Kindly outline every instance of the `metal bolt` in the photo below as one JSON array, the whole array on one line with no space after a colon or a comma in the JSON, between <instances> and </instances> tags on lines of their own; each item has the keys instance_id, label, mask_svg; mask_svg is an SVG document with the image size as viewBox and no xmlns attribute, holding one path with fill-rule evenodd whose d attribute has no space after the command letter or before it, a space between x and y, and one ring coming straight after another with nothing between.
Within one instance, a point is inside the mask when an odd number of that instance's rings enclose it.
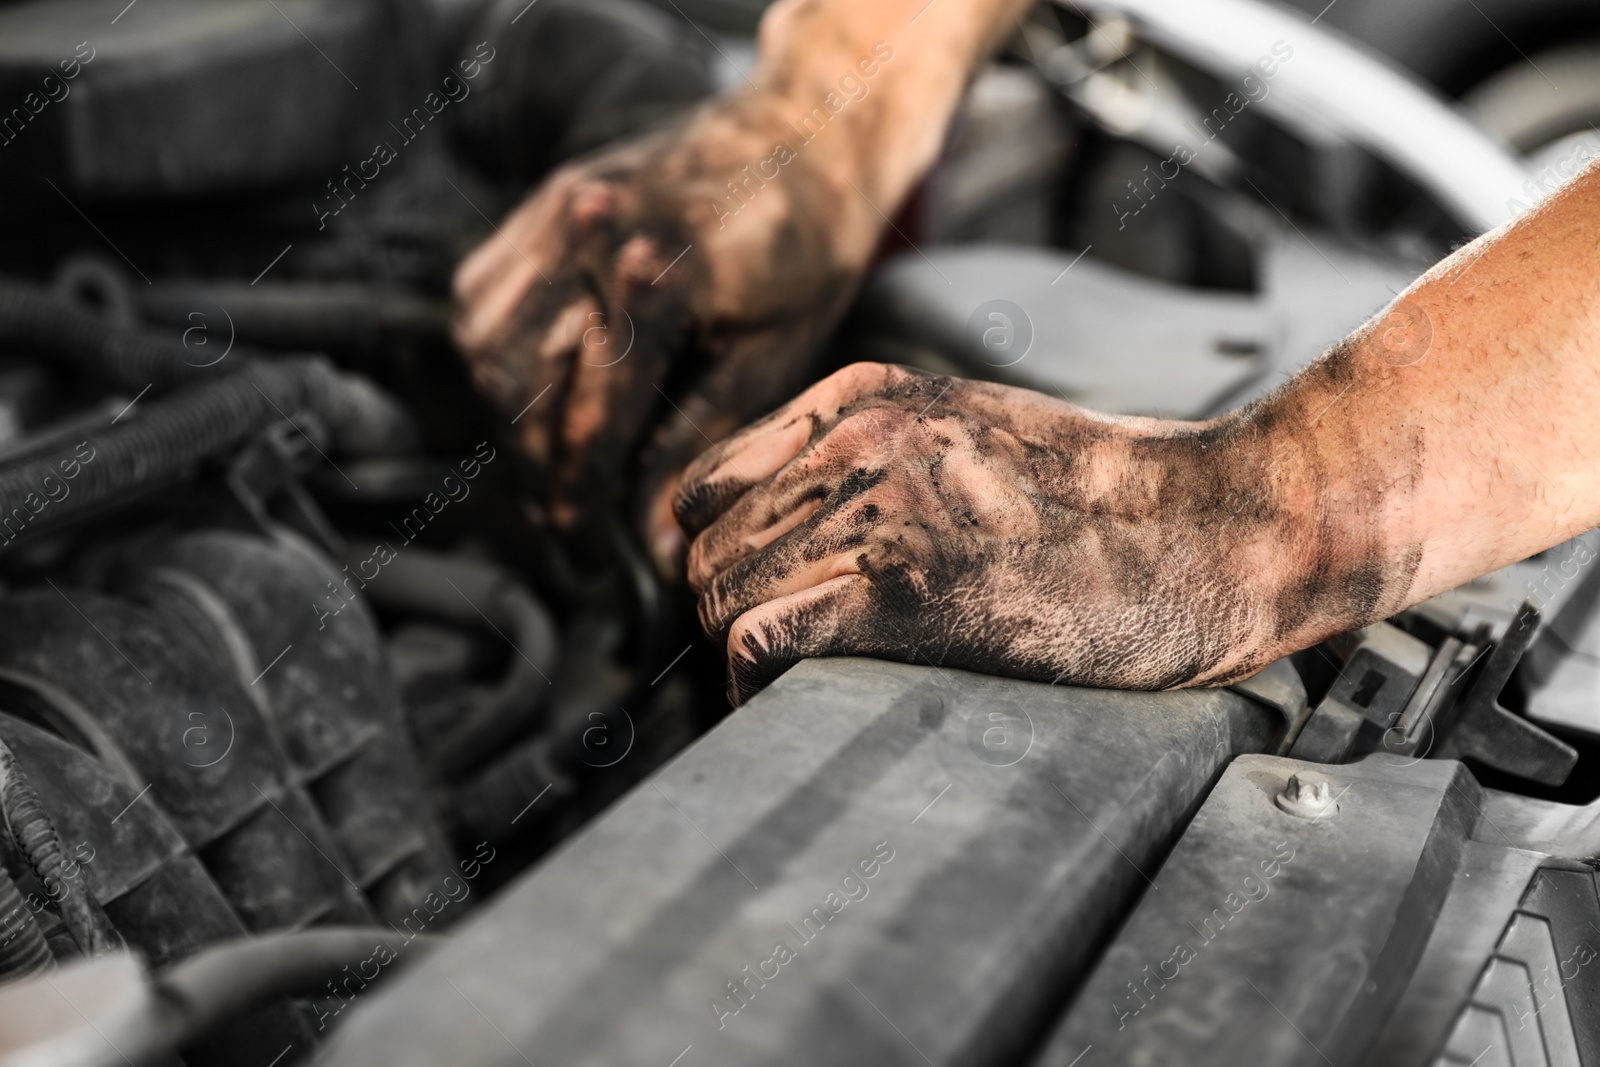
<instances>
[{"instance_id":1,"label":"metal bolt","mask_svg":"<svg viewBox=\"0 0 1600 1067\"><path fill-rule=\"evenodd\" d=\"M1296 816L1306 818L1316 818L1328 813L1338 811L1329 783L1324 779L1302 778L1300 774L1290 775L1283 791L1276 796L1276 804L1281 810Z\"/></svg>"}]
</instances>

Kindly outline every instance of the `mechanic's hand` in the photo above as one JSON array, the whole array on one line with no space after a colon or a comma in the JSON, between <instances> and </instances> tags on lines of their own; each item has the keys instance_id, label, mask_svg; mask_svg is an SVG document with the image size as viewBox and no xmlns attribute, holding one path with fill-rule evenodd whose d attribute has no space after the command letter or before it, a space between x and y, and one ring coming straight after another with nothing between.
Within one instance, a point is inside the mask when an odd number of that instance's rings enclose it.
<instances>
[{"instance_id":1,"label":"mechanic's hand","mask_svg":"<svg viewBox=\"0 0 1600 1067\"><path fill-rule=\"evenodd\" d=\"M1080 685L1149 689L1226 683L1247 676L1287 651L1354 625L1373 609L1370 555L1382 549L1363 530L1329 532L1324 516L1299 493L1309 461L1288 432L1241 415L1203 424L1101 416L1030 391L860 363L833 375L689 467L673 505L692 543L688 563L706 630L726 642L732 699L741 702L803 656L858 654Z\"/></svg>"},{"instance_id":2,"label":"mechanic's hand","mask_svg":"<svg viewBox=\"0 0 1600 1067\"><path fill-rule=\"evenodd\" d=\"M658 564L677 555L682 542L667 507L676 474L701 450L796 390L805 380L805 355L840 314L865 263L861 233L840 234L847 217L835 207L849 186L817 164L815 152L772 163L775 143L795 140L772 97L750 90L705 106L684 125L560 169L461 265L456 276L456 339L480 388L513 417L525 452L547 473L550 516L568 530L621 500L640 446L645 448L635 515L646 523ZM765 161L770 180L745 179ZM740 183L738 198L729 191L730 178Z\"/></svg>"}]
</instances>

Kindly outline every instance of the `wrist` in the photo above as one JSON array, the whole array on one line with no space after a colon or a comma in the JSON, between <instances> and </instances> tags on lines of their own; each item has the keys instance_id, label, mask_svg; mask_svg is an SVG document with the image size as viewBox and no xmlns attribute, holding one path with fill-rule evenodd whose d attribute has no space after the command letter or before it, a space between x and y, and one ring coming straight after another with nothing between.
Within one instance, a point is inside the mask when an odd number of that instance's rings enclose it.
<instances>
[{"instance_id":1,"label":"wrist","mask_svg":"<svg viewBox=\"0 0 1600 1067\"><path fill-rule=\"evenodd\" d=\"M1230 501L1216 536L1229 546L1228 568L1249 585L1262 619L1250 657L1255 667L1326 638L1386 618L1407 605L1422 553L1405 480L1394 477L1383 454L1358 437L1350 420L1328 413L1339 399L1350 400L1338 367L1325 365L1299 379L1294 386L1212 424L1220 442L1213 465Z\"/></svg>"},{"instance_id":2,"label":"wrist","mask_svg":"<svg viewBox=\"0 0 1600 1067\"><path fill-rule=\"evenodd\" d=\"M843 0L779 0L763 18L759 38L759 66L753 77L774 117L783 144L835 193L832 226L848 259L864 266L888 220L938 156L946 131L973 69L987 52L995 6L1004 7L1011 0L991 0L975 5L944 5L925 12L926 0L878 0L870 6Z\"/></svg>"}]
</instances>

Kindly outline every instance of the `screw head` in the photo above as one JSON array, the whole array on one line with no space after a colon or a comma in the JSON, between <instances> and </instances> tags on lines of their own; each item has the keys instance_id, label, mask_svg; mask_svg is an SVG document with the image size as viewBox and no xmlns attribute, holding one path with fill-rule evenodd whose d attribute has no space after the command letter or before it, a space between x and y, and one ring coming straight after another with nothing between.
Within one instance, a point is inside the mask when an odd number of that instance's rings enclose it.
<instances>
[{"instance_id":1,"label":"screw head","mask_svg":"<svg viewBox=\"0 0 1600 1067\"><path fill-rule=\"evenodd\" d=\"M1284 788L1275 798L1278 808L1290 814L1305 818L1317 818L1330 812L1337 812L1337 807L1329 782L1324 779L1295 774L1290 776Z\"/></svg>"}]
</instances>

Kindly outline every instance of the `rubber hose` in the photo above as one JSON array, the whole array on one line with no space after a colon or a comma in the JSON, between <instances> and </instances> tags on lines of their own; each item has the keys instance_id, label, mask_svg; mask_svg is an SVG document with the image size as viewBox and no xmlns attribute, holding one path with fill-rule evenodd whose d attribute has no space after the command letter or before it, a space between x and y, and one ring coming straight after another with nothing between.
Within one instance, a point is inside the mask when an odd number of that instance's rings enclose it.
<instances>
[{"instance_id":1,"label":"rubber hose","mask_svg":"<svg viewBox=\"0 0 1600 1067\"><path fill-rule=\"evenodd\" d=\"M15 279L0 279L0 350L15 348L27 353L57 357L100 376L110 386L142 395L148 388L159 395L179 386L212 382L261 363L278 363L279 359L242 345L233 345L225 363L207 358L199 362L182 339L101 313L50 289ZM330 424L339 428L341 441L352 451L403 452L414 445L417 432L394 401L361 376L336 373L324 360L302 360L318 380L314 397L326 406Z\"/></svg>"},{"instance_id":2,"label":"rubber hose","mask_svg":"<svg viewBox=\"0 0 1600 1067\"><path fill-rule=\"evenodd\" d=\"M97 956L124 949L123 940L95 897L85 868L70 860L52 820L8 745L0 740L0 807L7 827L47 895L56 904L57 910L80 951L86 956Z\"/></svg>"},{"instance_id":3,"label":"rubber hose","mask_svg":"<svg viewBox=\"0 0 1600 1067\"><path fill-rule=\"evenodd\" d=\"M457 778L501 750L534 722L552 682L525 650L555 649L556 643L553 625L546 610L520 585L508 584L498 596L498 613L510 617L513 651L503 678L493 689L475 691L472 711L438 741L427 757L445 778ZM543 662L554 663L553 650Z\"/></svg>"},{"instance_id":4,"label":"rubber hose","mask_svg":"<svg viewBox=\"0 0 1600 1067\"><path fill-rule=\"evenodd\" d=\"M432 615L468 626L486 622L513 648L504 675L493 688L473 688L471 711L422 755L444 778L456 778L501 749L534 722L552 683L544 667L554 668L560 646L555 624L549 613L511 571L495 563L408 546L399 551L364 591L374 604L388 609ZM350 552L345 557L352 568L362 561L361 552Z\"/></svg>"},{"instance_id":5,"label":"rubber hose","mask_svg":"<svg viewBox=\"0 0 1600 1067\"><path fill-rule=\"evenodd\" d=\"M14 279L0 280L0 349L12 349L59 358L100 375L116 389L139 391L151 385L158 393L198 380L208 371L182 341L151 330L127 326L46 288ZM210 370L210 377L233 372L246 362L241 359Z\"/></svg>"},{"instance_id":6,"label":"rubber hose","mask_svg":"<svg viewBox=\"0 0 1600 1067\"><path fill-rule=\"evenodd\" d=\"M4 866L0 866L0 982L45 973L54 968L53 956L32 912L26 905L14 881Z\"/></svg>"},{"instance_id":7,"label":"rubber hose","mask_svg":"<svg viewBox=\"0 0 1600 1067\"><path fill-rule=\"evenodd\" d=\"M398 405L361 378L337 373L321 358L298 358L253 364L228 377L192 387L155 402L131 418L87 436L88 453L32 454L14 463L0 465L0 546L22 534L46 533L76 517L182 479L202 460L244 442L272 421L315 413L320 427L369 447L404 447L411 424Z\"/></svg>"},{"instance_id":8,"label":"rubber hose","mask_svg":"<svg viewBox=\"0 0 1600 1067\"><path fill-rule=\"evenodd\" d=\"M172 967L155 981L161 1017L144 1052L172 1051L195 1040L254 1007L282 997L312 992L347 966L372 958L378 946L394 942L394 930L382 927L321 927L309 930L280 932L234 941L208 948ZM441 940L428 935L415 935L418 944L414 950L389 948L393 959L381 966L405 965Z\"/></svg>"}]
</instances>

